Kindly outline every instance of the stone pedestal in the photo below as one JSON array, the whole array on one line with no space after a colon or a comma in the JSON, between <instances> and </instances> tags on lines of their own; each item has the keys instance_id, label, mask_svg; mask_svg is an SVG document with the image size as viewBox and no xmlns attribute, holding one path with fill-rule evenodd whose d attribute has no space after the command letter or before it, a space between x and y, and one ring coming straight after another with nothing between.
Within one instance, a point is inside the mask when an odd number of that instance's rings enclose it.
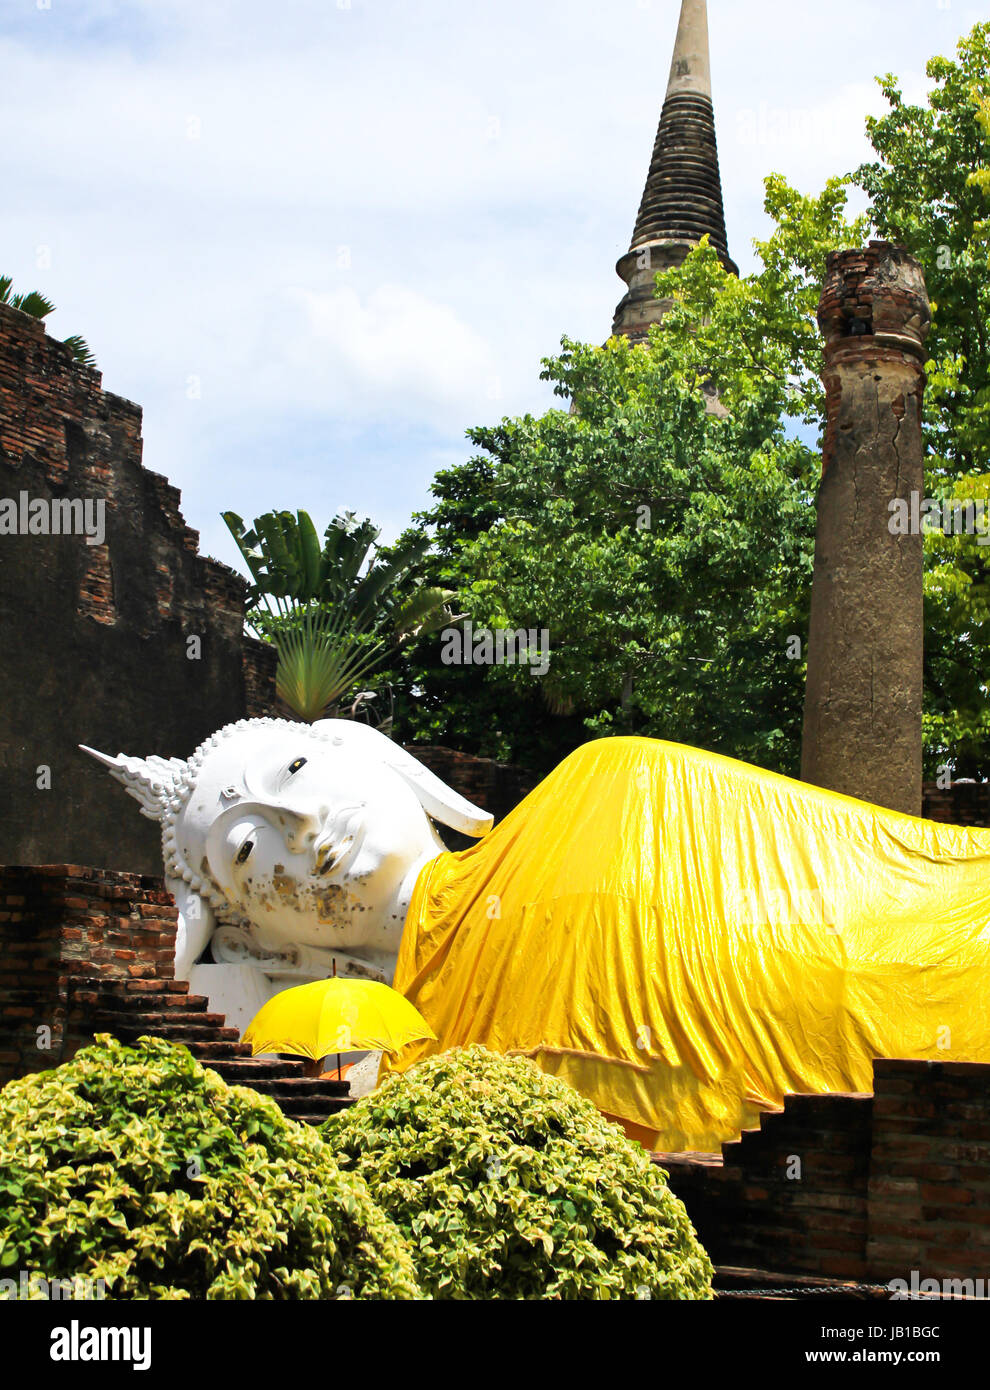
<instances>
[{"instance_id":1,"label":"stone pedestal","mask_svg":"<svg viewBox=\"0 0 990 1390\"><path fill-rule=\"evenodd\" d=\"M922 807L922 760L921 737L923 636L921 532L897 535L890 504L903 500L912 516L911 494L924 495L921 413L925 381L923 344L930 326L930 309L921 267L905 250L874 241L868 249L831 254L818 317L824 337L827 425L820 490L809 640L802 765L804 780L899 811L919 815Z\"/></svg>"}]
</instances>

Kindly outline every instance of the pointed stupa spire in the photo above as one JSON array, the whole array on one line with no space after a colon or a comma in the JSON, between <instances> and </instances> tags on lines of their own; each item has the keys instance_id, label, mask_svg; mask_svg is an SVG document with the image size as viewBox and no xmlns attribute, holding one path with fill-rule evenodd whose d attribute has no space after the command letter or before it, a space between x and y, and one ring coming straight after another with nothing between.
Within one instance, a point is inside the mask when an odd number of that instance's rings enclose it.
<instances>
[{"instance_id":1,"label":"pointed stupa spire","mask_svg":"<svg viewBox=\"0 0 990 1390\"><path fill-rule=\"evenodd\" d=\"M667 306L653 296L655 274L681 263L706 233L727 269L735 275L739 271L728 252L715 127L710 66L707 0L682 0L668 87L647 180L629 251L618 261L617 272L630 289L617 308L613 331L636 341L645 339L650 324L660 322Z\"/></svg>"},{"instance_id":2,"label":"pointed stupa spire","mask_svg":"<svg viewBox=\"0 0 990 1390\"><path fill-rule=\"evenodd\" d=\"M667 90L667 98L677 94L691 93L712 99L707 8L706 0L683 0Z\"/></svg>"}]
</instances>

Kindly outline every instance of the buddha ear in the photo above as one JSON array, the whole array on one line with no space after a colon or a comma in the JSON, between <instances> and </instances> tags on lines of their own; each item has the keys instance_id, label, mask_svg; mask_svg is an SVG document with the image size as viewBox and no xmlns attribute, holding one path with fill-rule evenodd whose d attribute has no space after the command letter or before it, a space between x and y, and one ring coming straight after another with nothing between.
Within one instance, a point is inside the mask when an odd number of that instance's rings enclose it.
<instances>
[{"instance_id":1,"label":"buddha ear","mask_svg":"<svg viewBox=\"0 0 990 1390\"><path fill-rule=\"evenodd\" d=\"M492 828L493 816L472 804L446 784L403 747L369 725L350 720L328 719L316 722L312 727L322 733L330 735L331 743L359 757L366 757L388 766L400 776L416 794L422 807L431 818L452 829L476 838L483 836Z\"/></svg>"},{"instance_id":2,"label":"buddha ear","mask_svg":"<svg viewBox=\"0 0 990 1390\"><path fill-rule=\"evenodd\" d=\"M120 754L115 758L80 744L79 748L107 767L111 775L139 802L142 816L157 821L162 821L175 784L187 770L187 764L179 759L164 759L154 755L145 759Z\"/></svg>"}]
</instances>

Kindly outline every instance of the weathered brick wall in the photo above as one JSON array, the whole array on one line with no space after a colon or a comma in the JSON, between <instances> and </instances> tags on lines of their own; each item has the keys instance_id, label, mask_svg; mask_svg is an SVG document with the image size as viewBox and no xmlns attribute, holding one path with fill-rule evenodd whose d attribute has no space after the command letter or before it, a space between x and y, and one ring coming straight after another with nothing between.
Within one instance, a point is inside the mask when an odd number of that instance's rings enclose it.
<instances>
[{"instance_id":1,"label":"weathered brick wall","mask_svg":"<svg viewBox=\"0 0 990 1390\"><path fill-rule=\"evenodd\" d=\"M769 1272L883 1284L918 1273L923 1278L990 1278L990 1065L904 1061L876 1061L872 1096L789 1096L782 1111L765 1115L760 1130L748 1132L717 1155L657 1155L657 1161L669 1172L671 1188L681 1196L715 1264Z\"/></svg>"},{"instance_id":2,"label":"weathered brick wall","mask_svg":"<svg viewBox=\"0 0 990 1390\"><path fill-rule=\"evenodd\" d=\"M978 1064L883 1061L876 1062L869 1206L868 1264L877 1278L909 1278L913 1269L926 1278L967 1277L990 1279L990 1067Z\"/></svg>"},{"instance_id":3,"label":"weathered brick wall","mask_svg":"<svg viewBox=\"0 0 990 1390\"><path fill-rule=\"evenodd\" d=\"M277 700L275 692L275 674L277 663L277 655L274 646L244 634L244 645L245 717L253 718L273 716Z\"/></svg>"},{"instance_id":4,"label":"weathered brick wall","mask_svg":"<svg viewBox=\"0 0 990 1390\"><path fill-rule=\"evenodd\" d=\"M73 364L69 348L47 336L42 322L0 304L0 498L105 500L105 543L90 546L82 535L0 535L0 644L3 666L0 706L0 862L32 863L66 859L152 873L161 865L157 830L147 819L123 812L118 790L103 770L76 749L81 742L105 751L184 756L220 725L265 707L270 668L250 643L244 670L243 609L245 582L229 568L198 555L198 536L181 517L179 490L143 467L140 407L102 390L100 373Z\"/></svg>"},{"instance_id":5,"label":"weathered brick wall","mask_svg":"<svg viewBox=\"0 0 990 1390\"><path fill-rule=\"evenodd\" d=\"M502 763L442 747L410 744L406 748L437 776L470 801L491 813L497 822L505 817L541 780L538 776L519 766ZM448 839L452 832L444 831L444 838ZM464 844L471 843L465 836Z\"/></svg>"},{"instance_id":6,"label":"weathered brick wall","mask_svg":"<svg viewBox=\"0 0 990 1390\"><path fill-rule=\"evenodd\" d=\"M964 826L990 828L990 783L972 783L958 782L947 789L939 788L937 783L925 783L924 788L924 817L938 822Z\"/></svg>"},{"instance_id":7,"label":"weathered brick wall","mask_svg":"<svg viewBox=\"0 0 990 1390\"><path fill-rule=\"evenodd\" d=\"M15 1076L53 1066L73 1051L76 1039L65 1031L66 1011L72 1004L73 982L98 977L129 982L136 990L173 975L177 911L160 878L66 865L0 867L0 1085Z\"/></svg>"}]
</instances>

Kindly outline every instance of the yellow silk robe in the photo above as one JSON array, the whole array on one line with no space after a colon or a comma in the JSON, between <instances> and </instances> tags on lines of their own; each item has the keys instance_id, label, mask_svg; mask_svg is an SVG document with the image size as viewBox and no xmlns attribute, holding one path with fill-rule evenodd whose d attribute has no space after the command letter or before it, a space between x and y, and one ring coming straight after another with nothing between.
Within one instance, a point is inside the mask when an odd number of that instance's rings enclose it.
<instances>
[{"instance_id":1,"label":"yellow silk robe","mask_svg":"<svg viewBox=\"0 0 990 1390\"><path fill-rule=\"evenodd\" d=\"M649 1147L672 1151L717 1149L790 1093L870 1091L873 1058L899 1057L990 1062L990 831L949 827L888 811L716 755L651 739L617 738L588 743L570 756L487 837L464 852L440 854L420 875L402 939L395 984L424 1015L440 1041L409 1046L390 1063L399 1071L427 1053L477 1042L499 1053L523 1054L569 1082Z\"/></svg>"}]
</instances>

